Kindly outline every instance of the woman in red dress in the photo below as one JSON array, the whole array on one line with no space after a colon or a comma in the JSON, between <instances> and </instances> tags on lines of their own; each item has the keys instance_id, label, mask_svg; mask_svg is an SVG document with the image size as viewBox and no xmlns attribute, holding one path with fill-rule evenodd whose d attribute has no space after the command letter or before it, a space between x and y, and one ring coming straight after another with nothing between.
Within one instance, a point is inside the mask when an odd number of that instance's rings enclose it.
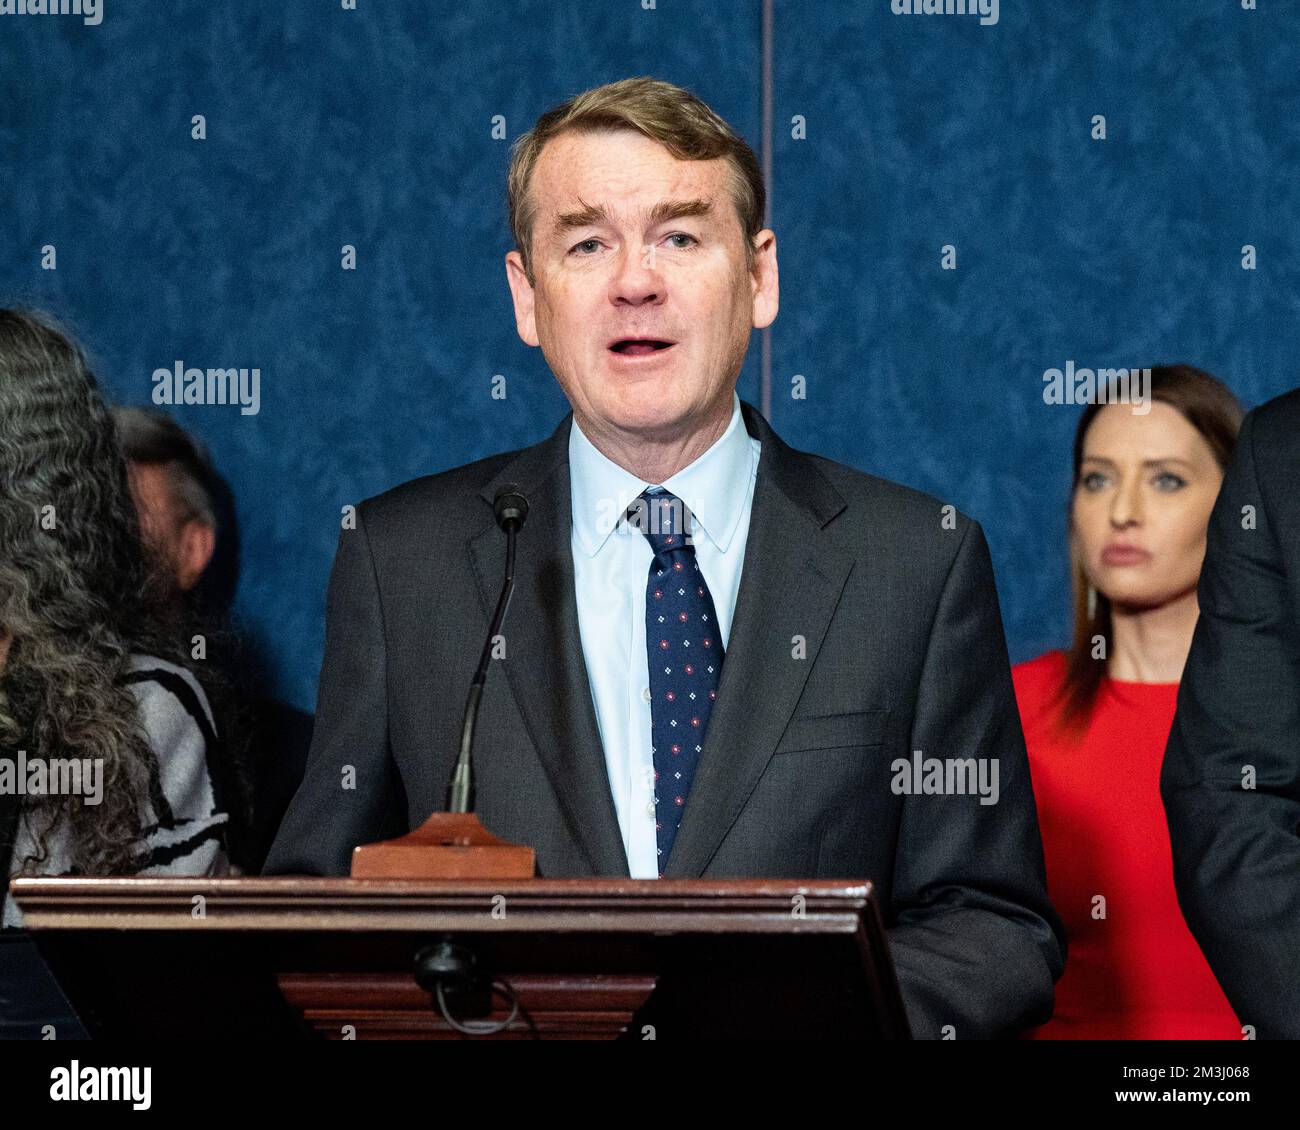
<instances>
[{"instance_id":1,"label":"woman in red dress","mask_svg":"<svg viewBox=\"0 0 1300 1130\"><path fill-rule=\"evenodd\" d=\"M1070 537L1075 612L1072 648L1048 653L1012 669L1041 827L1050 896L1066 927L1069 950L1052 1021L1026 1034L1037 1039L1242 1038L1242 1029L1187 926L1177 904L1167 826L1159 792L1159 773L1176 706L1178 686L1198 614L1196 587L1204 554L1207 523L1242 416L1241 407L1222 382L1190 366L1153 367L1147 413L1130 404L1090 405L1083 413L1074 439Z\"/></svg>"}]
</instances>

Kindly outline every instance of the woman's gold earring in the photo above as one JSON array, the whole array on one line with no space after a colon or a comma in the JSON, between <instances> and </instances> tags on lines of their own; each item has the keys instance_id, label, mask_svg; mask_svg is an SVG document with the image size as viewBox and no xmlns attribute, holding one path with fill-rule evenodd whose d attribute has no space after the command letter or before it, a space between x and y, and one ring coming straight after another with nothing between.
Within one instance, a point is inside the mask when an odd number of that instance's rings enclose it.
<instances>
[{"instance_id":1,"label":"woman's gold earring","mask_svg":"<svg viewBox=\"0 0 1300 1130\"><path fill-rule=\"evenodd\" d=\"M1087 616L1090 621L1096 619L1097 591L1093 585L1089 584L1087 590Z\"/></svg>"}]
</instances>

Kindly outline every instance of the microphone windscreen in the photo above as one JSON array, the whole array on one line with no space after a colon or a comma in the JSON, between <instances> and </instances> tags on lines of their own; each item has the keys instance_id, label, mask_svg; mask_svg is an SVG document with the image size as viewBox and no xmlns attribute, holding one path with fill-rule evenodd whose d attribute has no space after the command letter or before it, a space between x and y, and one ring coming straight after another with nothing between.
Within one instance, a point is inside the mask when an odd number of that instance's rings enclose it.
<instances>
[{"instance_id":1,"label":"microphone windscreen","mask_svg":"<svg viewBox=\"0 0 1300 1130\"><path fill-rule=\"evenodd\" d=\"M522 529L530 508L527 500L521 493L516 483L506 483L496 492L494 500L494 511L498 526L504 529L507 521L514 519L516 523L516 529Z\"/></svg>"}]
</instances>

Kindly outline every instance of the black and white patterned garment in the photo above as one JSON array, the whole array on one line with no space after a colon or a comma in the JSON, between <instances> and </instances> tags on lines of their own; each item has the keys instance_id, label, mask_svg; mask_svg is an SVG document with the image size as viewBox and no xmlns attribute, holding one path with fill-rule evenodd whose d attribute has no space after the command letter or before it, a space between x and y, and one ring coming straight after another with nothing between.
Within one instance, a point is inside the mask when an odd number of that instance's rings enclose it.
<instances>
[{"instance_id":1,"label":"black and white patterned garment","mask_svg":"<svg viewBox=\"0 0 1300 1130\"><path fill-rule=\"evenodd\" d=\"M123 680L136 695L141 723L157 761L144 817L145 849L149 852L139 875L225 875L230 873L225 846L228 816L214 791L214 780L222 780L215 724L207 698L193 674L156 656L133 656ZM58 875L71 869L67 831L59 828L47 838L49 855L40 868L41 874ZM19 873L23 859L35 849L30 827L20 811L8 864L9 876ZM2 926L21 927L23 919L13 900L5 894Z\"/></svg>"}]
</instances>

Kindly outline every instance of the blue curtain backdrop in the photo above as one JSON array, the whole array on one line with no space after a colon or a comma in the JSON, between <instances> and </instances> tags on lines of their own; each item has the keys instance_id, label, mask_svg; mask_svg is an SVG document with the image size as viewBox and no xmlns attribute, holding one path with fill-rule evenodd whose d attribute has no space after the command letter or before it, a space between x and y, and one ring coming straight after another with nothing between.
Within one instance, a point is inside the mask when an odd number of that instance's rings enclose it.
<instances>
[{"instance_id":1,"label":"blue curtain backdrop","mask_svg":"<svg viewBox=\"0 0 1300 1130\"><path fill-rule=\"evenodd\" d=\"M627 75L652 74L692 88L760 148L763 98L763 20L760 0L434 2L191 0L106 0L98 26L71 15L0 15L0 302L38 305L67 320L88 347L111 398L149 404L157 367L259 367L261 410L181 405L172 414L207 444L238 499L243 569L236 607L268 658L278 696L311 710L323 641L324 594L343 507L401 481L543 439L568 408L541 356L517 339L502 260L510 245L503 190L509 143L543 111L577 91ZM1043 404L1045 369L1192 362L1225 378L1248 407L1296 385L1300 9L1274 0L1245 11L1239 0L1001 0L998 18L894 15L889 0L776 0L772 28L772 223L777 233L783 307L771 333L771 422L788 442L926 490L980 519L991 543L1013 661L1063 643L1068 624L1063 532L1070 440L1079 408ZM760 404L760 335L754 335L739 394ZM356 246L356 270L340 269L343 245ZM790 399L793 376L806 378L807 400ZM1257 248L1257 269L1242 270L1242 247ZM943 246L955 248L956 270L941 269ZM192 139L192 117L202 114L207 139ZM57 270L42 269L44 247L56 248ZM1094 115L1106 116L1106 140L1094 140ZM507 380L506 400L490 396L497 374Z\"/></svg>"}]
</instances>

